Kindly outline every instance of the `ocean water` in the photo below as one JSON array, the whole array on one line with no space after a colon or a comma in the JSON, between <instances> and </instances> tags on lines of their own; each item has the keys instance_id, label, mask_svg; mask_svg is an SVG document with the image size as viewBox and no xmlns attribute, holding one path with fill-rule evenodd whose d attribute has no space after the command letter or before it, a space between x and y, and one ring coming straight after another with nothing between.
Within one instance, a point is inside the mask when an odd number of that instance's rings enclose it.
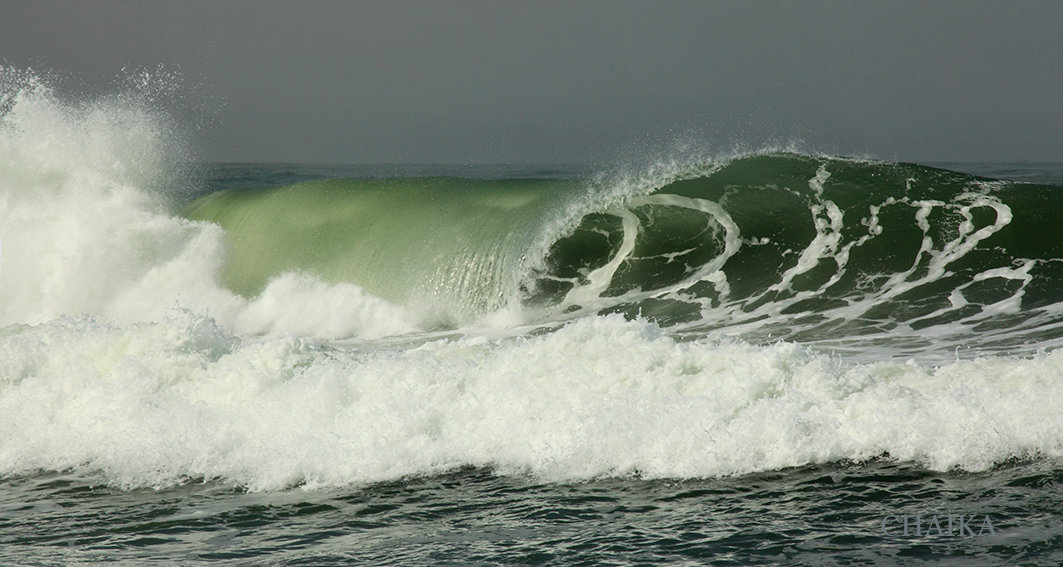
<instances>
[{"instance_id":1,"label":"ocean water","mask_svg":"<svg viewBox=\"0 0 1063 567\"><path fill-rule=\"evenodd\" d=\"M1063 163L910 164L782 149L673 157L612 166L201 164L147 88L82 101L65 100L32 74L5 70L0 97L0 565L157 564L315 565L388 564L1056 565L1063 561L1063 349Z\"/></svg>"}]
</instances>

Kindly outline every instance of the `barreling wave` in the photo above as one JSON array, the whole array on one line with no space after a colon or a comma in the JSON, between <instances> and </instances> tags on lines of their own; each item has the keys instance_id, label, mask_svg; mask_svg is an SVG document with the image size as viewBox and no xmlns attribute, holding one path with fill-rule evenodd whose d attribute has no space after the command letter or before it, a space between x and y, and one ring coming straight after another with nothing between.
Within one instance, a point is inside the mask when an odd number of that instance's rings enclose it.
<instances>
[{"instance_id":1,"label":"barreling wave","mask_svg":"<svg viewBox=\"0 0 1063 567\"><path fill-rule=\"evenodd\" d=\"M1027 345L1054 346L1063 332L1063 241L1053 236L1063 204L1061 188L997 181L924 166L786 153L764 153L678 168L655 179L545 180L480 180L449 178L326 180L266 189L236 189L205 196L184 210L189 218L216 222L225 229L231 248L224 279L233 290L251 297L287 271L304 271L331 283L347 282L446 324L460 324L497 310L518 308L532 320L560 321L585 314L618 312L646 317L685 333L724 328L763 340L787 339L845 349L847 344L878 344L909 353L973 346L1012 350Z\"/></svg>"}]
</instances>

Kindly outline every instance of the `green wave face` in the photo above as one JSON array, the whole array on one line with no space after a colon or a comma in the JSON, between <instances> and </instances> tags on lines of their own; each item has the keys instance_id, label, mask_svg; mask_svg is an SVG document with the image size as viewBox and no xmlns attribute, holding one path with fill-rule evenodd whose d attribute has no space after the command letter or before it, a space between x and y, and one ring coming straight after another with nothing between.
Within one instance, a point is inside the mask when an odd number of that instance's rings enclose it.
<instances>
[{"instance_id":1,"label":"green wave face","mask_svg":"<svg viewBox=\"0 0 1063 567\"><path fill-rule=\"evenodd\" d=\"M990 343L1002 351L1063 336L1060 308L1063 303L1063 242L1058 228L1063 220L1063 188L1001 182L913 164L892 164L784 154L740 158L709 171L662 184L652 195L630 199L623 211L613 211L610 218L587 218L572 236L558 240L552 249L554 272L541 274L539 290L573 310L583 306L647 317L700 332L723 327L763 341L785 339L810 344L828 341L832 349L865 342L868 335L890 343L893 352L915 352ZM615 265L601 294L589 299L578 291L609 261ZM625 251L620 243L634 234L634 245ZM593 242L609 252L589 255Z\"/></svg>"},{"instance_id":2,"label":"green wave face","mask_svg":"<svg viewBox=\"0 0 1063 567\"><path fill-rule=\"evenodd\" d=\"M332 283L351 282L379 296L452 325L504 307L516 306L556 320L587 313L621 312L700 332L723 327L763 340L836 341L877 334L919 350L933 346L924 329L946 330L953 345L989 337L1001 345L1028 339L1031 332L1063 335L1058 308L1063 302L1063 243L1058 228L1063 220L1063 188L994 181L930 167L788 154L750 156L676 172L647 185L620 179L603 182L437 178L321 181L263 190L230 190L205 197L187 208L187 217L216 222L226 229L233 250L224 275L229 287L245 295L257 294L276 274L304 270Z\"/></svg>"},{"instance_id":3,"label":"green wave face","mask_svg":"<svg viewBox=\"0 0 1063 567\"><path fill-rule=\"evenodd\" d=\"M330 283L352 282L374 294L423 312L461 316L497 309L513 299L522 257L533 243L535 230L573 187L564 182L539 180L485 181L450 178L318 181L268 189L240 189L211 194L193 203L183 212L189 219L214 221L226 230L231 248L223 276L227 285L240 294L253 295L261 291L271 278L288 271L306 271Z\"/></svg>"}]
</instances>

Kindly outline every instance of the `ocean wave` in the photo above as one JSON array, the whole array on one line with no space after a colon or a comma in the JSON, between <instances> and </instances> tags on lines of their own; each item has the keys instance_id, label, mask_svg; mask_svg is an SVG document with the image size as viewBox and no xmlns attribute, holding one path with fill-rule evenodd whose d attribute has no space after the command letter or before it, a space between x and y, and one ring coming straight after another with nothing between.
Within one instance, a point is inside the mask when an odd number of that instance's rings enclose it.
<instances>
[{"instance_id":1,"label":"ocean wave","mask_svg":"<svg viewBox=\"0 0 1063 567\"><path fill-rule=\"evenodd\" d=\"M164 112L135 90L85 101L68 101L31 74L3 70L0 100L0 476L72 469L126 487L163 486L206 478L258 490L343 485L434 473L468 465L549 479L713 477L842 460L899 459L935 469L980 470L1009 459L1060 457L1063 320L1063 243L1058 238L1061 188L997 181L916 165L774 151L648 165L635 174L536 179L437 177L333 179L271 187L235 187L182 204L199 182L187 170L186 143Z\"/></svg>"}]
</instances>

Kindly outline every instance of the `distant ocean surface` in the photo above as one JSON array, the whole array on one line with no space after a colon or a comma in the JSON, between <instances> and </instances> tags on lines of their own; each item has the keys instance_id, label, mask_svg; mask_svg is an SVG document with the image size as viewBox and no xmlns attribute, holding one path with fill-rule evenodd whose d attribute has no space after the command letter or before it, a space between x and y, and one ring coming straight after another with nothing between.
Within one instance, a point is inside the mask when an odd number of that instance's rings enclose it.
<instances>
[{"instance_id":1,"label":"distant ocean surface","mask_svg":"<svg viewBox=\"0 0 1063 567\"><path fill-rule=\"evenodd\" d=\"M1059 565L1063 557L1063 163L897 163L778 149L607 166L206 164L192 161L167 117L139 98L118 96L79 104L64 102L32 76L7 74L0 97L0 565L160 564L171 565L654 565Z\"/></svg>"}]
</instances>

